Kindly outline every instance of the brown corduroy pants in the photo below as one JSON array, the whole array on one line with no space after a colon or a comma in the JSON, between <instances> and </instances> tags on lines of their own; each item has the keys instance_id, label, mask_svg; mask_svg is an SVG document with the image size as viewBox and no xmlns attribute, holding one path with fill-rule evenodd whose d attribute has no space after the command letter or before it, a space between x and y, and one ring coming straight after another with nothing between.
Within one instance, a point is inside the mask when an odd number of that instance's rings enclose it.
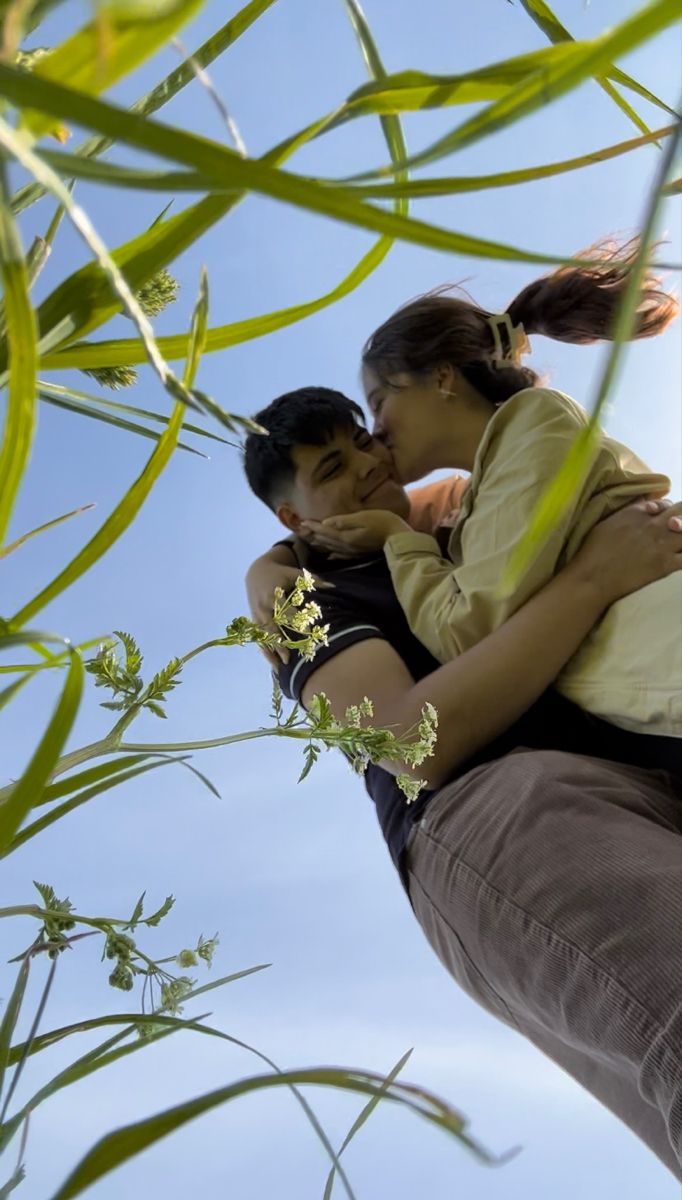
<instances>
[{"instance_id":1,"label":"brown corduroy pants","mask_svg":"<svg viewBox=\"0 0 682 1200\"><path fill-rule=\"evenodd\" d=\"M477 1002L524 1035L628 1125L680 1179L682 1171L682 794L670 775L555 751L522 750L478 767L438 792L409 839L406 862L409 897L424 934L451 975Z\"/></svg>"}]
</instances>

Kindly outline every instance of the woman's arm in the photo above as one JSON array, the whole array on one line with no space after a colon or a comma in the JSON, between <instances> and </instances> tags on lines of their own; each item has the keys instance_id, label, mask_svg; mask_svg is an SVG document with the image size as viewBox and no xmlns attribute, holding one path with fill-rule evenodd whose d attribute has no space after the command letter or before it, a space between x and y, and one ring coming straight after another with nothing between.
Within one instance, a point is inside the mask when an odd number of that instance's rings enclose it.
<instances>
[{"instance_id":1,"label":"woman's arm","mask_svg":"<svg viewBox=\"0 0 682 1200\"><path fill-rule=\"evenodd\" d=\"M599 519L632 498L660 489L665 477L631 471L620 471L611 451L600 450L583 485L578 488L546 541L538 547L534 559L510 593L500 595L499 587L514 551L525 534L532 513L550 481L559 471L575 438L588 421L584 412L568 398L548 389L529 389L505 403L493 419L482 445L483 467L480 483L474 478L473 508L457 534L458 542L454 547L455 564L443 557L436 541L424 534L401 533L387 539L385 550L395 589L413 632L442 663L467 650L499 626L554 575L558 565L566 559L565 548L571 538L576 545ZM620 496L611 506L608 499L615 487ZM581 537L571 537L580 526Z\"/></svg>"},{"instance_id":2,"label":"woman's arm","mask_svg":"<svg viewBox=\"0 0 682 1200\"><path fill-rule=\"evenodd\" d=\"M341 720L347 707L369 696L374 704L373 725L392 728L398 737L417 726L423 706L429 701L438 709L439 733L435 753L411 774L438 788L451 777L453 770L513 724L552 682L611 603L646 584L682 568L681 504L651 516L644 504L625 508L602 522L589 535L576 557L501 627L465 653L418 682L413 681L402 660L388 643L377 638L348 648L322 664L307 680L302 695L304 705L319 691L326 693L335 715ZM386 769L399 774L401 765L385 763Z\"/></svg>"}]
</instances>

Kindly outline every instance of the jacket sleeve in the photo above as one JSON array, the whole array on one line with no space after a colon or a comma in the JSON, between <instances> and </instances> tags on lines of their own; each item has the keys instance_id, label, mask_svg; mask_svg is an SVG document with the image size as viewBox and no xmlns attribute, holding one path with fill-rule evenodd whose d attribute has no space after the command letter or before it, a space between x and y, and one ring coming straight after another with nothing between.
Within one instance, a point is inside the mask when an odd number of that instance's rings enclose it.
<instances>
[{"instance_id":1,"label":"jacket sleeve","mask_svg":"<svg viewBox=\"0 0 682 1200\"><path fill-rule=\"evenodd\" d=\"M394 586L413 633L440 662L448 661L474 645L499 626L556 572L563 547L588 498L600 490L600 477L613 472L612 455L597 455L587 478L511 594L500 595L500 583L511 556L523 536L536 503L560 467L576 435L587 422L586 414L571 399L549 389L533 388L519 393L499 408L486 430L471 480L473 506L471 512L454 533L449 548L452 561L443 558L435 540L421 533L393 535L386 544L386 555Z\"/></svg>"}]
</instances>

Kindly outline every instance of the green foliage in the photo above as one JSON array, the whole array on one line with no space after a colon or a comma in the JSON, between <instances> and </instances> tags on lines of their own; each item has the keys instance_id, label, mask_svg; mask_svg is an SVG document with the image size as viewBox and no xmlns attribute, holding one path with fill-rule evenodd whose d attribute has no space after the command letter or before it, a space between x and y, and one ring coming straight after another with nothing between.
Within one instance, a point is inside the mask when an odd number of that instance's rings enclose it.
<instances>
[{"instance_id":1,"label":"green foliage","mask_svg":"<svg viewBox=\"0 0 682 1200\"><path fill-rule=\"evenodd\" d=\"M143 711L160 717L196 655L248 646L291 649L311 659L328 636L305 571L289 594L277 594L271 629L237 615L219 636L169 661L145 683L142 652L131 634L118 630L111 639L75 646L55 634L25 627L34 615L80 580L129 528L177 449L200 453L179 440L182 430L223 445L224 435L186 420L188 409L233 435L253 427L246 417L227 412L195 385L203 354L261 337L311 315L353 292L380 266L396 239L453 253L517 262L555 263L557 255L502 244L421 221L408 212L409 199L517 185L585 168L660 141L665 150L643 226L642 250L600 385L594 422L610 392L623 343L631 328L637 278L650 247L660 198L679 190L679 180L668 180L680 122L664 102L621 70L616 61L678 18L677 0L652 0L598 38L577 42L543 0L521 0L521 7L552 44L539 50L442 77L411 69L388 73L358 0L343 0L370 78L336 106L256 159L152 116L262 17L275 0L251 0L126 112L102 93L162 47L202 7L201 0L107 0L84 26L49 51L22 43L61 0L37 0L32 5L0 0L4 55L0 67L0 259L4 296L0 316L0 383L8 392L0 452L0 541L4 540L30 458L40 403L156 442L145 467L94 535L0 627L0 650L22 650L32 661L0 667L18 677L0 691L1 710L41 671L52 671L57 682L55 708L20 776L0 790L0 855L8 855L114 787L171 764L189 771L216 797L217 789L189 760L193 752L269 736L301 743L304 779L326 748L340 748L356 772L373 762L391 762L408 803L420 793L419 766L434 749L438 714L427 704L416 728L399 737L375 726L369 698L336 719L324 694L317 695L307 711L286 705L275 681L270 725L199 741L140 745L126 740L131 725ZM21 1132L19 1157L0 1194L9 1195L23 1179L29 1114L69 1086L175 1032L188 1031L245 1047L266 1063L271 1073L245 1079L107 1136L87 1154L52 1200L74 1196L163 1136L217 1105L274 1085L292 1090L332 1164L324 1200L338 1178L351 1200L354 1194L339 1157L381 1100L398 1103L446 1130L482 1162L495 1161L467 1134L462 1116L422 1090L396 1083L407 1054L386 1077L336 1069L283 1072L259 1050L182 1013L194 998L262 969L249 968L198 986L191 972L212 965L218 934L155 958L139 945L170 915L172 895L146 917L143 891L126 920L80 914L48 884L35 883L41 903L0 908L0 918L26 917L38 922L35 939L21 954L0 1024L0 1152ZM210 328L208 278L203 270L189 330L157 339L151 321L176 299L178 284L169 266L207 230L225 220L251 191L377 234L377 241L334 287L309 301ZM594 80L641 135L575 158L481 175L410 179L409 168L433 163L520 121L588 80ZM86 1018L43 1034L39 1030L56 970L64 970L82 937L99 937L110 985L119 993L140 992L140 1011ZM298 149L344 124L367 117L379 118L391 162L346 179L314 179L284 169ZM198 194L182 212L163 212L149 229L129 228L125 242L111 249L71 193L78 178L106 187ZM137 364L150 362L173 408L162 413L36 378L38 371L78 368L111 392L135 386ZM64 1068L13 1112L12 1103L26 1061L55 1043L107 1025L117 1031ZM369 1097L337 1154L299 1088L302 1083L332 1086ZM66 219L88 247L90 262L56 282L35 312L30 292ZM427 148L409 156L399 115L474 103L481 107ZM586 467L595 423L542 503L521 550L529 555ZM95 743L66 750L80 708L85 672L114 715L112 729ZM24 252L16 217L47 193L57 201L48 227ZM26 1002L28 976L46 965L45 982L25 1041L11 1044ZM142 168L98 160L115 143L144 151L159 165ZM674 122L652 132L622 90L672 115ZM83 505L0 546L0 562L28 540L92 506ZM122 312L133 321L133 337L87 340ZM94 134L71 152L56 147L74 123ZM26 182L13 197L7 190L7 163L23 170ZM181 377L168 363L182 361Z\"/></svg>"}]
</instances>

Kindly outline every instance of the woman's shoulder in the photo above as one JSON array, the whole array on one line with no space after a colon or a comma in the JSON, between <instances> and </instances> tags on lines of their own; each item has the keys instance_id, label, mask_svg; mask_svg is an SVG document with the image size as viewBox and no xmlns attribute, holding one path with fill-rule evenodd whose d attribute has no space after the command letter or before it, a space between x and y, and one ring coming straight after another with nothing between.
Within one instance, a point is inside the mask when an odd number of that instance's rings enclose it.
<instances>
[{"instance_id":1,"label":"woman's shoulder","mask_svg":"<svg viewBox=\"0 0 682 1200\"><path fill-rule=\"evenodd\" d=\"M567 419L574 424L584 426L589 422L588 414L572 397L556 389L539 386L524 389L516 393L501 405L496 412L494 420L500 419L504 422L520 420L536 421L538 417L542 420Z\"/></svg>"}]
</instances>

